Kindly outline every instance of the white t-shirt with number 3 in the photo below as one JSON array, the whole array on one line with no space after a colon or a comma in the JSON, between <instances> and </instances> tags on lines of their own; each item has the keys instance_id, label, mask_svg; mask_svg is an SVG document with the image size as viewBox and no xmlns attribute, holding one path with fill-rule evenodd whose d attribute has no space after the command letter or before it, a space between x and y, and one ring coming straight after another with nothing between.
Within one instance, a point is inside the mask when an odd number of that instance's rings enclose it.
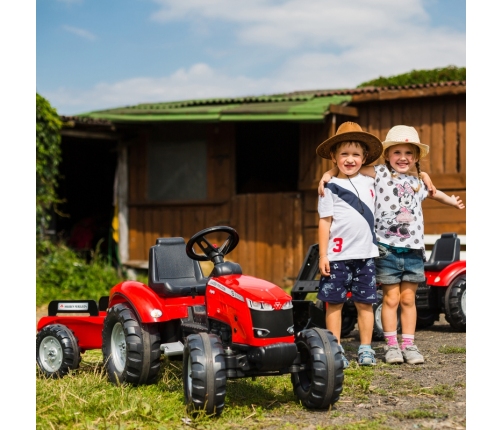
<instances>
[{"instance_id":1,"label":"white t-shirt with number 3","mask_svg":"<svg viewBox=\"0 0 502 430\"><path fill-rule=\"evenodd\" d=\"M364 259L379 256L377 242L374 230L375 190L374 179L370 177L359 174L350 180L333 177L325 186L324 197L319 196L318 211L320 218L331 216L332 220L327 253L329 261L337 261L355 259ZM321 255L324 250L320 250Z\"/></svg>"}]
</instances>

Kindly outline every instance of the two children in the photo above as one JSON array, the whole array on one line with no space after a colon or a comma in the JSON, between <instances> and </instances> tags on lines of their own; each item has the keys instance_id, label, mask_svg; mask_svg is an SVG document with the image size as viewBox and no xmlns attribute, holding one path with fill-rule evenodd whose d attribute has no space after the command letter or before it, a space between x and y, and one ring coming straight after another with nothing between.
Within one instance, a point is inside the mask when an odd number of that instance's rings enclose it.
<instances>
[{"instance_id":1,"label":"two children","mask_svg":"<svg viewBox=\"0 0 502 430\"><path fill-rule=\"evenodd\" d=\"M371 344L374 319L372 305L377 300L374 257L379 255L374 227L375 186L373 178L359 174L362 166L372 163L380 157L383 148L379 138L363 131L357 123L347 122L341 125L334 136L321 143L316 151L319 156L332 160L339 173L337 177L331 177L326 185L324 196L320 197L318 202L319 222L319 267L321 274L318 298L327 303L326 314L326 326L340 341L342 307L347 298L348 291L352 291L352 298L357 309L361 344L358 351L358 361L360 365L374 365L376 362ZM349 366L342 347L344 369Z\"/></svg>"},{"instance_id":2,"label":"two children","mask_svg":"<svg viewBox=\"0 0 502 430\"><path fill-rule=\"evenodd\" d=\"M419 283L425 280L424 269L425 253L422 202L425 198L430 197L444 204L461 209L466 208L457 195L449 196L433 187L427 174L420 171L420 159L426 156L429 150L429 146L421 143L417 132L413 127L398 125L390 130L383 144L385 164L361 167L360 173L373 178L376 189L375 214L375 231L378 243L379 257L375 259L376 273L376 282L382 285L383 294L382 323L387 344L385 358L386 363L402 363L419 364L425 361L414 342L416 319L415 295ZM330 181L332 176L338 174L339 167L336 163L334 168L324 174L319 186L319 195L323 195L324 182ZM400 348L397 339L397 308L401 306L402 342ZM413 166L417 170L418 176L412 173Z\"/></svg>"}]
</instances>

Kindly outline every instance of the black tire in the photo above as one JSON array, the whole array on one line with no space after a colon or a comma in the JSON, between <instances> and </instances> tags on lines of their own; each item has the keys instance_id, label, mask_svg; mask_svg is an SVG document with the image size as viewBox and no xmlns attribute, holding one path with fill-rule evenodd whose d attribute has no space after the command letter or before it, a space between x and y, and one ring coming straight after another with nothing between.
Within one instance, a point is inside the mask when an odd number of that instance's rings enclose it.
<instances>
[{"instance_id":1,"label":"black tire","mask_svg":"<svg viewBox=\"0 0 502 430\"><path fill-rule=\"evenodd\" d=\"M185 402L190 413L195 414L203 411L207 414L211 414L220 415L225 405L226 387L226 367L224 353L220 338L214 334L202 333L188 335L186 339L184 348L183 361L183 381Z\"/></svg>"},{"instance_id":2,"label":"black tire","mask_svg":"<svg viewBox=\"0 0 502 430\"><path fill-rule=\"evenodd\" d=\"M304 407L311 409L326 409L338 401L343 387L344 373L341 349L335 336L328 330L314 328L301 331L295 341L301 357L301 363L306 366L304 370L290 374L295 394L301 402Z\"/></svg>"},{"instance_id":3,"label":"black tire","mask_svg":"<svg viewBox=\"0 0 502 430\"><path fill-rule=\"evenodd\" d=\"M373 341L381 341L385 340L382 322L381 314L383 302L383 291L377 289L377 295L378 301L372 305L374 314L374 322L372 338ZM397 316L397 332L401 331L400 311L400 307L398 305Z\"/></svg>"},{"instance_id":4,"label":"black tire","mask_svg":"<svg viewBox=\"0 0 502 430\"><path fill-rule=\"evenodd\" d=\"M436 313L432 312L429 310L417 310L417 314L416 329L424 329L430 327L434 324L437 319L437 317Z\"/></svg>"},{"instance_id":5,"label":"black tire","mask_svg":"<svg viewBox=\"0 0 502 430\"><path fill-rule=\"evenodd\" d=\"M445 294L445 317L446 319L454 330L465 332L466 330L466 275L464 274L455 279L448 288Z\"/></svg>"},{"instance_id":6,"label":"black tire","mask_svg":"<svg viewBox=\"0 0 502 430\"><path fill-rule=\"evenodd\" d=\"M80 352L77 339L69 328L60 324L53 324L44 327L38 333L36 339L36 357L37 363L40 369L45 376L51 378L59 378L68 374L70 370L77 369L81 361Z\"/></svg>"},{"instance_id":7,"label":"black tire","mask_svg":"<svg viewBox=\"0 0 502 430\"><path fill-rule=\"evenodd\" d=\"M109 380L115 384L130 383L134 385L153 384L157 379L160 368L160 337L157 324L142 324L130 306L125 303L119 303L108 309L102 333L102 350L105 366Z\"/></svg>"}]
</instances>

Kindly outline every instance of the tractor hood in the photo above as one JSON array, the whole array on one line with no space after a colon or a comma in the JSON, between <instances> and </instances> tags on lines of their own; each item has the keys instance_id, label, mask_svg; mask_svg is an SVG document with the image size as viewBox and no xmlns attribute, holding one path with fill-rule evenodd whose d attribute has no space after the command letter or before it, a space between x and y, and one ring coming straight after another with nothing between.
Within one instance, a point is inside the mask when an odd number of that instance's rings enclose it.
<instances>
[{"instance_id":1,"label":"tractor hood","mask_svg":"<svg viewBox=\"0 0 502 430\"><path fill-rule=\"evenodd\" d=\"M208 286L212 286L219 289L228 294L240 300L249 299L253 301L272 303L279 302L283 304L292 300L291 296L287 294L278 286L270 282L250 276L244 275L227 275L211 279L208 283Z\"/></svg>"}]
</instances>

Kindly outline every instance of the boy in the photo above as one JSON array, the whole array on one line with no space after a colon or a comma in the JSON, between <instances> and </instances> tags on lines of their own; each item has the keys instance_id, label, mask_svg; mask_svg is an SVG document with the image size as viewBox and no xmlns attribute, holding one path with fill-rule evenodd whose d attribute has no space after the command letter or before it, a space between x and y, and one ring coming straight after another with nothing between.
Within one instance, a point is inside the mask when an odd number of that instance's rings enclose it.
<instances>
[{"instance_id":1,"label":"boy","mask_svg":"<svg viewBox=\"0 0 502 430\"><path fill-rule=\"evenodd\" d=\"M319 197L318 207L319 217L319 267L321 274L320 285L317 298L327 303L326 314L326 326L337 338L340 344L342 307L350 290L358 313L358 325L361 344L358 351L358 364L363 365L375 365L376 361L371 344L374 319L372 304L377 301L374 258L379 255L374 228L374 208L375 194L374 179L360 174L359 169L364 165L370 164L379 158L382 152L382 144L376 136L362 131L358 124L351 122L344 122L338 129L336 134L319 145L316 151L319 156L332 160L339 170L338 176L333 178L326 184L324 195ZM342 353L345 369L349 364L342 347Z\"/></svg>"}]
</instances>

